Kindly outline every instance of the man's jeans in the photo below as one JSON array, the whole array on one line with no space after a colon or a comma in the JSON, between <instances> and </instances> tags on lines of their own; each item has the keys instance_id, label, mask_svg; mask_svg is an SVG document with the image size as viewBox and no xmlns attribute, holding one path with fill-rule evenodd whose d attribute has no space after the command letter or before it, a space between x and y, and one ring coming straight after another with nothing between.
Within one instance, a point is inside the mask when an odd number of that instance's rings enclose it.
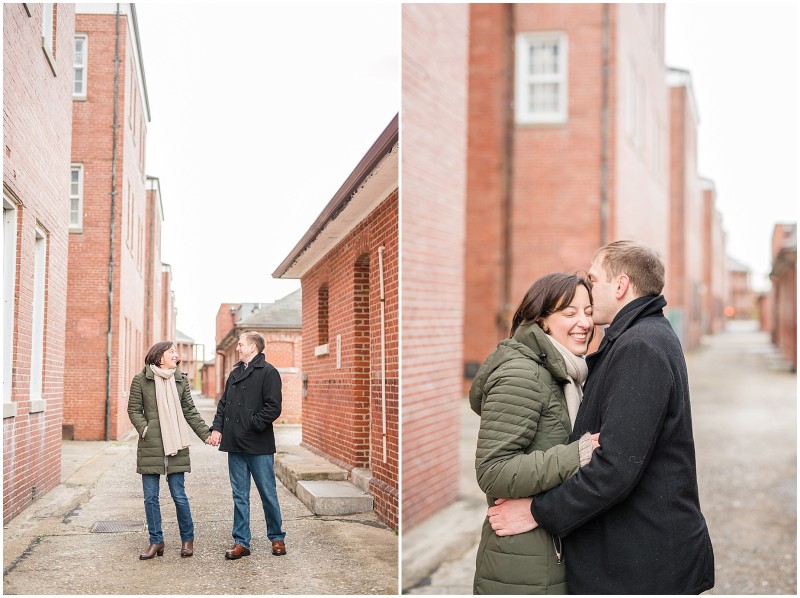
<instances>
[{"instance_id":1,"label":"man's jeans","mask_svg":"<svg viewBox=\"0 0 800 598\"><path fill-rule=\"evenodd\" d=\"M160 474L142 474L142 481L146 516L151 544L160 544L163 540L162 523L159 498ZM184 542L194 540L194 528L190 510L189 502L184 489L184 472L167 474L168 487L175 505L181 539Z\"/></svg>"},{"instance_id":2,"label":"man's jeans","mask_svg":"<svg viewBox=\"0 0 800 598\"><path fill-rule=\"evenodd\" d=\"M270 541L284 541L285 533L282 529L282 520L278 501L274 471L274 455L256 455L228 452L229 476L232 490L234 506L234 515L232 535L236 544L249 548L251 539L250 522L250 482L251 474L260 495L267 526L267 535Z\"/></svg>"}]
</instances>

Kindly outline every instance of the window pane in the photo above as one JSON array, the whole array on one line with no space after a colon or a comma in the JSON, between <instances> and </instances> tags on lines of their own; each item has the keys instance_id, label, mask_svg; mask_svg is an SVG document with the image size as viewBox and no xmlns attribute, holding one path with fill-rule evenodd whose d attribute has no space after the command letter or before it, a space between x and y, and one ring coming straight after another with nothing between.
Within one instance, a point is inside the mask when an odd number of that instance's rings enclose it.
<instances>
[{"instance_id":1,"label":"window pane","mask_svg":"<svg viewBox=\"0 0 800 598\"><path fill-rule=\"evenodd\" d=\"M72 198L70 201L70 225L79 225L79 198Z\"/></svg>"},{"instance_id":2,"label":"window pane","mask_svg":"<svg viewBox=\"0 0 800 598\"><path fill-rule=\"evenodd\" d=\"M84 38L75 38L75 58L74 60L76 65L82 65L84 60L83 54L84 50Z\"/></svg>"},{"instance_id":3,"label":"window pane","mask_svg":"<svg viewBox=\"0 0 800 598\"><path fill-rule=\"evenodd\" d=\"M74 94L84 94L84 87L83 78L84 76L83 69L76 68L74 71Z\"/></svg>"}]
</instances>

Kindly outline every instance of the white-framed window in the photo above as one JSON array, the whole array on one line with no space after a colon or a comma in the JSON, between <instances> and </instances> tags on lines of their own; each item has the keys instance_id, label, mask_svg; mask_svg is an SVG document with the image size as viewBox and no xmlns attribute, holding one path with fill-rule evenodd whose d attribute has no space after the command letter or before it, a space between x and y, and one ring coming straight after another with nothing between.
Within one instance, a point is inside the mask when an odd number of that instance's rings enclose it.
<instances>
[{"instance_id":1,"label":"white-framed window","mask_svg":"<svg viewBox=\"0 0 800 598\"><path fill-rule=\"evenodd\" d=\"M76 34L74 40L75 47L74 56L74 74L73 97L78 98L85 99L87 96L88 37L84 34Z\"/></svg>"},{"instance_id":2,"label":"white-framed window","mask_svg":"<svg viewBox=\"0 0 800 598\"><path fill-rule=\"evenodd\" d=\"M70 194L70 205L69 228L70 232L82 232L83 201L84 185L83 166L80 164L71 164L71 171Z\"/></svg>"},{"instance_id":3,"label":"white-framed window","mask_svg":"<svg viewBox=\"0 0 800 598\"><path fill-rule=\"evenodd\" d=\"M44 326L46 285L47 233L37 225L35 232L34 263L33 302L31 341L31 355L30 366L31 370L30 387L31 412L44 411L43 393L44 339Z\"/></svg>"},{"instance_id":4,"label":"white-framed window","mask_svg":"<svg viewBox=\"0 0 800 598\"><path fill-rule=\"evenodd\" d=\"M16 204L4 194L3 199L3 339L3 367L2 371L3 387L3 417L13 417L16 413L16 404L12 402L12 384L14 336L14 301L16 281L16 273L17 209Z\"/></svg>"},{"instance_id":5,"label":"white-framed window","mask_svg":"<svg viewBox=\"0 0 800 598\"><path fill-rule=\"evenodd\" d=\"M560 32L538 32L536 33L519 33L516 38L516 123L521 124L535 124L566 123L568 115L568 51L567 36Z\"/></svg>"}]
</instances>

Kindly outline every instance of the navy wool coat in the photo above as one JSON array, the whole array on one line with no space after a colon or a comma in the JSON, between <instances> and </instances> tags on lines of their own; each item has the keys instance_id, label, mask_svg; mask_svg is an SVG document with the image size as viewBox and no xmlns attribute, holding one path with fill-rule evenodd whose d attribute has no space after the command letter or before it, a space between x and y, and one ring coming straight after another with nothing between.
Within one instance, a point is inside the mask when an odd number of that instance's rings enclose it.
<instances>
[{"instance_id":1,"label":"navy wool coat","mask_svg":"<svg viewBox=\"0 0 800 598\"><path fill-rule=\"evenodd\" d=\"M242 362L236 364L227 380L224 392L219 402L211 430L219 431L223 436L218 450L258 455L263 454L274 454L276 450L273 423L280 415L282 407L282 382L278 370L266 361L263 353L258 353L245 368Z\"/></svg>"},{"instance_id":2,"label":"navy wool coat","mask_svg":"<svg viewBox=\"0 0 800 598\"><path fill-rule=\"evenodd\" d=\"M557 488L534 497L532 512L539 525L564 538L564 549L568 590L577 594L698 594L714 586L714 557L706 522L700 510L686 364L680 342L662 312L667 303L662 295L638 298L624 307L609 326L597 352L588 357L589 375L572 436L574 440L586 432L600 432L600 448L595 451L589 464Z\"/></svg>"}]
</instances>

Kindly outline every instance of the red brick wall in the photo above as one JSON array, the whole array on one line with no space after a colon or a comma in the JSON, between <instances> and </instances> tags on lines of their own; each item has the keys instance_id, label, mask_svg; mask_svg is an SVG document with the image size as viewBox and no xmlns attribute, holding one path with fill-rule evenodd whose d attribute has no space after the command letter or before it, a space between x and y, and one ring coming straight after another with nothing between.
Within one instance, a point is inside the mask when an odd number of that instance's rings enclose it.
<instances>
[{"instance_id":1,"label":"red brick wall","mask_svg":"<svg viewBox=\"0 0 800 598\"><path fill-rule=\"evenodd\" d=\"M11 400L17 414L3 419L3 522L8 522L35 499L59 484L61 469L61 432L65 346L68 233L68 204L70 172L70 144L74 14L74 4L58 5L54 48L56 57L53 74L41 46L42 4L27 4L32 13L29 17L22 4L3 4L3 125L4 147L3 172L4 194L17 204L16 247L16 269L14 285L14 329L4 331L4 335L13 335L12 370L11 387ZM31 365L35 230L37 226L46 232L46 257L42 362ZM32 399L30 392L32 367L42 367L42 396L32 398L45 400L44 410L31 413Z\"/></svg>"},{"instance_id":2,"label":"red brick wall","mask_svg":"<svg viewBox=\"0 0 800 598\"><path fill-rule=\"evenodd\" d=\"M457 499L459 488L459 403L462 399L464 316L467 167L467 114L469 47L469 5L407 4L402 6L402 40L403 70L402 93L402 217L403 377L403 529L411 527Z\"/></svg>"},{"instance_id":3,"label":"red brick wall","mask_svg":"<svg viewBox=\"0 0 800 598\"><path fill-rule=\"evenodd\" d=\"M145 332L143 346L146 352L154 344L162 340L161 335L163 315L162 308L161 240L162 220L160 193L158 189L158 179L149 179L149 184L147 192L147 219L145 248L147 252L145 259L145 287L144 308Z\"/></svg>"},{"instance_id":4,"label":"red brick wall","mask_svg":"<svg viewBox=\"0 0 800 598\"><path fill-rule=\"evenodd\" d=\"M370 488L378 515L393 528L398 528L399 455L398 450L398 367L399 351L398 302L399 294L398 195L396 191L383 202L302 278L303 296L303 327L302 368L308 379L308 391L303 403L303 444L322 453L347 468L370 468L373 476ZM386 412L386 449L384 453L381 399L381 374L379 252L381 245L385 248L383 254L385 296ZM328 354L314 356L320 335L318 290L327 284Z\"/></svg>"},{"instance_id":5,"label":"red brick wall","mask_svg":"<svg viewBox=\"0 0 800 598\"><path fill-rule=\"evenodd\" d=\"M797 367L797 296L796 223L791 225L777 224L774 229L772 243L772 255L773 259L771 279L772 285L772 339L792 366L795 372ZM786 248L786 240L794 234L794 248Z\"/></svg>"},{"instance_id":6,"label":"red brick wall","mask_svg":"<svg viewBox=\"0 0 800 598\"><path fill-rule=\"evenodd\" d=\"M114 100L115 15L80 15L76 15L76 31L88 35L87 99L73 101L72 161L84 166L84 208L83 231L70 234L68 318L73 324L67 331L64 425L73 426L75 439L94 440L105 438L106 369L105 358L87 362L85 354L105 356L107 352L109 247L111 233L112 131ZM117 166L114 223L114 272L111 333L110 438L118 438L132 427L127 415L127 398L131 377L142 368L145 353L144 286L147 207L143 166L140 161L140 129L144 120L141 109L131 119L129 108L133 86L140 86L135 69L131 71L132 47L126 16L120 16L120 73L117 113L118 130L116 154Z\"/></svg>"},{"instance_id":7,"label":"red brick wall","mask_svg":"<svg viewBox=\"0 0 800 598\"><path fill-rule=\"evenodd\" d=\"M703 307L701 317L701 324L702 334L715 334L721 332L724 328L725 284L725 257L724 234L721 222L721 215L716 207L716 193L713 183L705 179L702 186L704 215L703 236L703 283L705 291L702 295Z\"/></svg>"}]
</instances>

